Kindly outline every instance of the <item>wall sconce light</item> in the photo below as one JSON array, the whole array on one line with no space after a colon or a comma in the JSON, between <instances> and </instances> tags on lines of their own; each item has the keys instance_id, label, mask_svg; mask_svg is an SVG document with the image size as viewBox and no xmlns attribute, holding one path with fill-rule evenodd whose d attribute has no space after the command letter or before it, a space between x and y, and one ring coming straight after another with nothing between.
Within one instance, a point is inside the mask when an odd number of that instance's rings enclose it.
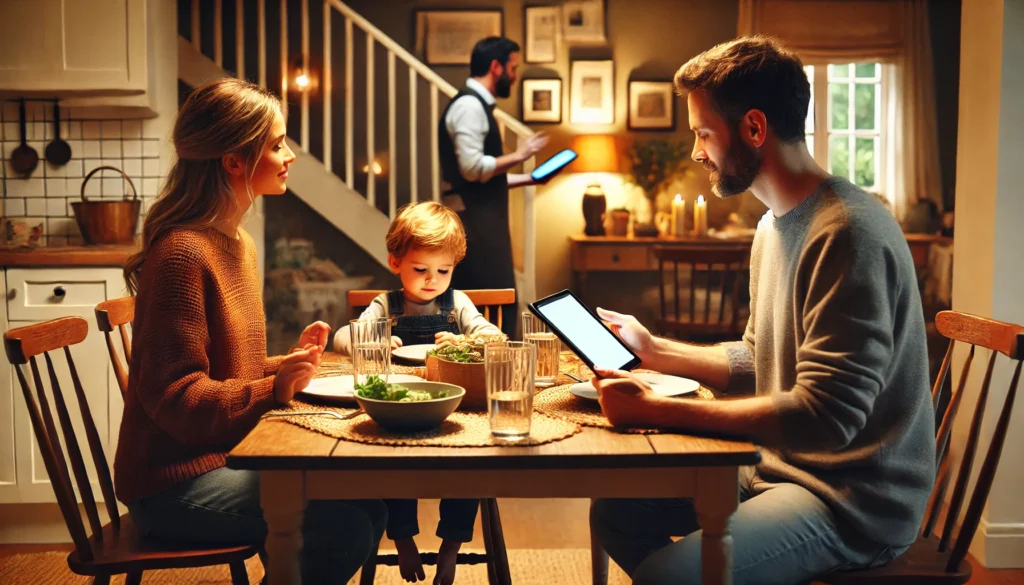
<instances>
[{"instance_id":1,"label":"wall sconce light","mask_svg":"<svg viewBox=\"0 0 1024 585\"><path fill-rule=\"evenodd\" d=\"M373 174L377 176L381 175L383 171L381 164L375 160L372 164ZM364 165L363 169L363 173L370 174L370 165Z\"/></svg>"},{"instance_id":2,"label":"wall sconce light","mask_svg":"<svg viewBox=\"0 0 1024 585\"><path fill-rule=\"evenodd\" d=\"M316 91L318 85L318 81L315 74L308 69L303 62L302 56L298 55L290 61L289 67L290 87L300 93Z\"/></svg>"}]
</instances>

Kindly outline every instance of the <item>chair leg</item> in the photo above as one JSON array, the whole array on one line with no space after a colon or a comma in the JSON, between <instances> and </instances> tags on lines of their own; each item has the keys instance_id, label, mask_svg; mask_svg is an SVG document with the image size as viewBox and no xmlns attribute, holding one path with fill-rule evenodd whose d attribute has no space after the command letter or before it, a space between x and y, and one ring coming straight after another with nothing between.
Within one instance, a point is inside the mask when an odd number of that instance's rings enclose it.
<instances>
[{"instance_id":1,"label":"chair leg","mask_svg":"<svg viewBox=\"0 0 1024 585\"><path fill-rule=\"evenodd\" d=\"M379 543L373 547L367 559L364 563L361 569L359 585L373 585L375 577L375 573L377 564L377 558L379 546Z\"/></svg>"},{"instance_id":2,"label":"chair leg","mask_svg":"<svg viewBox=\"0 0 1024 585\"><path fill-rule=\"evenodd\" d=\"M591 552L592 574L592 585L607 585L608 581L609 556L591 531Z\"/></svg>"},{"instance_id":3,"label":"chair leg","mask_svg":"<svg viewBox=\"0 0 1024 585\"><path fill-rule=\"evenodd\" d=\"M140 585L142 581L143 571L138 571L136 572L128 573L125 581L125 585Z\"/></svg>"},{"instance_id":4,"label":"chair leg","mask_svg":"<svg viewBox=\"0 0 1024 585\"><path fill-rule=\"evenodd\" d=\"M506 548L496 499L481 499L481 505L485 546L488 562L488 573L490 585L511 585L511 579Z\"/></svg>"},{"instance_id":5,"label":"chair leg","mask_svg":"<svg viewBox=\"0 0 1024 585\"><path fill-rule=\"evenodd\" d=\"M109 585L111 577L110 575L105 575L99 576L94 577L93 581L93 585Z\"/></svg>"},{"instance_id":6,"label":"chair leg","mask_svg":"<svg viewBox=\"0 0 1024 585\"><path fill-rule=\"evenodd\" d=\"M232 585L249 585L249 579L244 560L237 560L230 563L229 564Z\"/></svg>"}]
</instances>

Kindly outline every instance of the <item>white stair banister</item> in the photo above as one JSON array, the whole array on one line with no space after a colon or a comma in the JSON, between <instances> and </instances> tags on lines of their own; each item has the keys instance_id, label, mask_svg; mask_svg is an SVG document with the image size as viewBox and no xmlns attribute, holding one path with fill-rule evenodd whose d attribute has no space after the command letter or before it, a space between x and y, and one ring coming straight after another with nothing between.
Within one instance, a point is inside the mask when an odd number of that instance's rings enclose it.
<instances>
[{"instance_id":1,"label":"white stair banister","mask_svg":"<svg viewBox=\"0 0 1024 585\"><path fill-rule=\"evenodd\" d=\"M366 35L366 116L367 180L367 200L371 207L376 207L376 188L375 159L375 101L374 40L371 35Z\"/></svg>"},{"instance_id":2,"label":"white stair banister","mask_svg":"<svg viewBox=\"0 0 1024 585\"><path fill-rule=\"evenodd\" d=\"M305 76L308 82L310 55L309 3L304 0L301 4L301 47L302 63L301 74ZM300 138L302 151L309 152L309 86L307 85L305 92L300 88L301 97L300 99L301 115Z\"/></svg>"},{"instance_id":3,"label":"white stair banister","mask_svg":"<svg viewBox=\"0 0 1024 585\"><path fill-rule=\"evenodd\" d=\"M396 117L397 113L396 102L396 60L395 55L392 51L388 51L387 71L388 77L388 168L389 194L389 217L394 218L397 213L397 178L398 170L396 165L397 139Z\"/></svg>"},{"instance_id":4,"label":"white stair banister","mask_svg":"<svg viewBox=\"0 0 1024 585\"><path fill-rule=\"evenodd\" d=\"M325 3L323 7L324 45L322 85L324 94L323 111L324 116L323 125L323 164L328 172L332 172L333 163L332 158L332 77L332 55L331 26L332 10L329 4Z\"/></svg>"},{"instance_id":5,"label":"white stair banister","mask_svg":"<svg viewBox=\"0 0 1024 585\"><path fill-rule=\"evenodd\" d=\"M438 145L438 128L439 124L438 103L438 89L436 85L430 84L430 122L431 142L432 148L430 148L431 156L431 181L432 199L435 201L440 201L440 186L441 182L440 173L439 153L436 145Z\"/></svg>"},{"instance_id":6,"label":"white stair banister","mask_svg":"<svg viewBox=\"0 0 1024 585\"><path fill-rule=\"evenodd\" d=\"M266 10L264 0L257 2L257 52L258 84L265 89L267 85L266 34Z\"/></svg>"},{"instance_id":7,"label":"white stair banister","mask_svg":"<svg viewBox=\"0 0 1024 585\"><path fill-rule=\"evenodd\" d=\"M235 15L236 13L236 48L236 76L245 80L245 54L244 49L245 45L244 26L244 0L236 0Z\"/></svg>"},{"instance_id":8,"label":"white stair banister","mask_svg":"<svg viewBox=\"0 0 1024 585\"><path fill-rule=\"evenodd\" d=\"M222 31L223 23L223 2L217 1L214 6L214 61L217 66L223 68L223 35Z\"/></svg>"},{"instance_id":9,"label":"white stair banister","mask_svg":"<svg viewBox=\"0 0 1024 585\"><path fill-rule=\"evenodd\" d=\"M283 110L286 118L288 113L288 80L289 72L287 10L287 0L281 0L279 17L280 25L280 57L281 79L281 87L280 92Z\"/></svg>"},{"instance_id":10,"label":"white stair banister","mask_svg":"<svg viewBox=\"0 0 1024 585\"><path fill-rule=\"evenodd\" d=\"M410 118L409 125L410 135L409 139L410 149L410 201L414 203L418 201L418 179L417 148L418 144L417 137L417 88L418 82L416 70L410 66L408 75L409 81L409 93L410 97L409 108L409 114Z\"/></svg>"},{"instance_id":11,"label":"white stair banister","mask_svg":"<svg viewBox=\"0 0 1024 585\"><path fill-rule=\"evenodd\" d=\"M354 129L353 125L354 115L354 84L353 67L354 59L353 22L350 16L346 14L345 23L345 147L345 181L350 189L354 189Z\"/></svg>"}]
</instances>

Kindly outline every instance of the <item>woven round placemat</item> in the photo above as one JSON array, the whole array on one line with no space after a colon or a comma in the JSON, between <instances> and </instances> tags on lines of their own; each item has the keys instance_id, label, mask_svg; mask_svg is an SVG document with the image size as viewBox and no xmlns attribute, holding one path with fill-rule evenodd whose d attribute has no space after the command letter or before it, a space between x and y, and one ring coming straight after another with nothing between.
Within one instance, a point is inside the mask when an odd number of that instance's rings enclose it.
<instances>
[{"instance_id":1,"label":"woven round placemat","mask_svg":"<svg viewBox=\"0 0 1024 585\"><path fill-rule=\"evenodd\" d=\"M537 394L534 399L534 407L536 411L545 415L581 425L604 428L624 433L659 433L659 429L628 429L613 427L603 413L597 401L581 398L571 393L570 389L574 384L566 384L547 389ZM714 396L709 389L702 387L697 390L696 395L699 399L708 400L713 400ZM636 373L651 372L648 370L635 370Z\"/></svg>"},{"instance_id":2,"label":"woven round placemat","mask_svg":"<svg viewBox=\"0 0 1024 585\"><path fill-rule=\"evenodd\" d=\"M580 432L580 426L573 422L536 413L533 414L529 438L511 443L494 438L491 433L487 413L453 412L438 428L418 432L398 433L382 429L367 415L361 415L349 420L342 420L326 415L308 416L299 415L279 418L295 425L339 439L370 444L407 446L471 447L537 445L562 440ZM285 407L272 412L305 411L331 411L344 416L357 410L308 403L298 400L294 400Z\"/></svg>"}]
</instances>

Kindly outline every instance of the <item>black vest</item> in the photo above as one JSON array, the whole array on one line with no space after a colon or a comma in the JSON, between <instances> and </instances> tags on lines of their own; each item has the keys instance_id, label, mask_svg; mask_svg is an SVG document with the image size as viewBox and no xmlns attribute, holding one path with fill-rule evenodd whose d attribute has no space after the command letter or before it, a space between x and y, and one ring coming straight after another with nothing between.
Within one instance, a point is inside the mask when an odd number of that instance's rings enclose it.
<instances>
[{"instance_id":1,"label":"black vest","mask_svg":"<svg viewBox=\"0 0 1024 585\"><path fill-rule=\"evenodd\" d=\"M484 154L497 158L503 154L503 145L497 122L493 115L494 105L487 104L481 95L468 87L462 89L448 104L439 121L438 143L441 170L443 178L452 187L448 193L460 195L465 207L465 215L471 216L479 212L490 214L497 213L507 218L508 212L508 190L507 175L503 173L494 176L486 182L468 181L460 173L453 140L447 131L446 120L448 112L452 104L463 96L471 96L479 100L488 116L489 131L484 141Z\"/></svg>"}]
</instances>

